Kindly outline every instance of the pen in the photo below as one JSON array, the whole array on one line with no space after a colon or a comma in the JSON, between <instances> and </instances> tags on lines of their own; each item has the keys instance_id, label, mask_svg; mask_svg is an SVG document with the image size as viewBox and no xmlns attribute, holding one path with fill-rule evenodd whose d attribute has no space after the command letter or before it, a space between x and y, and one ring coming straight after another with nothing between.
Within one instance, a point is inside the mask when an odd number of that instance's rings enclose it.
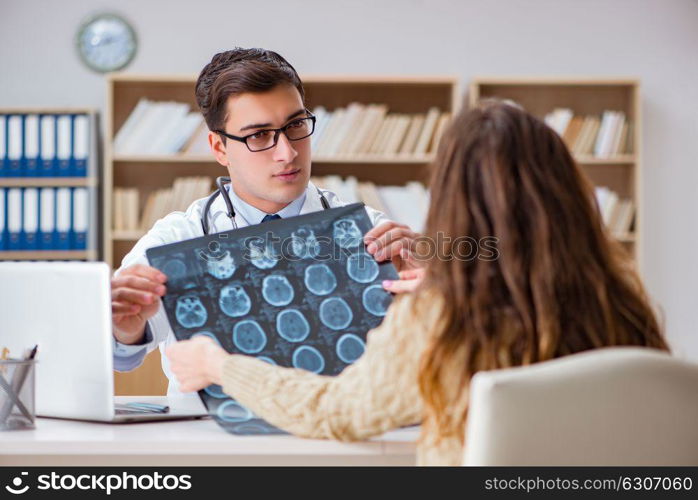
<instances>
[{"instance_id":1,"label":"pen","mask_svg":"<svg viewBox=\"0 0 698 500\"><path fill-rule=\"evenodd\" d=\"M8 359L10 351L7 347L3 347L0 356L0 360L4 361ZM7 367L4 366L0 367L0 373L5 374L6 372L6 368Z\"/></svg>"},{"instance_id":2,"label":"pen","mask_svg":"<svg viewBox=\"0 0 698 500\"><path fill-rule=\"evenodd\" d=\"M127 403L127 406L134 407L132 408L140 409L140 408L159 413L166 413L170 410L168 406L149 403L135 402Z\"/></svg>"},{"instance_id":3,"label":"pen","mask_svg":"<svg viewBox=\"0 0 698 500\"><path fill-rule=\"evenodd\" d=\"M146 413L169 413L169 406L155 404L151 403L137 402L130 402L132 403L118 404L116 406L117 409L121 408Z\"/></svg>"}]
</instances>

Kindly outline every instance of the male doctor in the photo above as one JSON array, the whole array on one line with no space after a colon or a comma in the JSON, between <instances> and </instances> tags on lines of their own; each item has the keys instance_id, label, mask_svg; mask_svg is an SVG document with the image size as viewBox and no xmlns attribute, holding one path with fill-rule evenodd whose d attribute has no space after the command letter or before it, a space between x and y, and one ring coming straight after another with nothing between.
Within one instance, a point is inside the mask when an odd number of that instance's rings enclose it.
<instances>
[{"instance_id":1,"label":"male doctor","mask_svg":"<svg viewBox=\"0 0 698 500\"><path fill-rule=\"evenodd\" d=\"M237 227L259 224L271 219L291 217L323 209L325 201L330 208L345 205L334 193L316 188L309 180L311 173L311 135L314 130L314 119L305 107L302 83L294 68L279 54L265 49L236 49L215 55L202 71L196 83L196 99L209 129L209 145L217 161L227 169L231 182L226 189L235 212L234 219ZM218 195L205 215L206 198L196 201L184 212L173 212L157 222L126 256L111 282L115 370L128 371L139 366L147 353L160 346L163 370L169 380L168 396L180 394L176 379L170 371L165 349L176 340L159 300L166 292L167 277L157 269L148 266L145 251L149 248L202 236L206 224L209 234L235 229L222 195ZM400 272L413 273L415 265L409 254L410 244L416 236L407 226L390 221L379 211L365 207L374 227L366 236L367 250L377 261L392 260ZM395 291L399 291L400 282L395 282Z\"/></svg>"}]
</instances>

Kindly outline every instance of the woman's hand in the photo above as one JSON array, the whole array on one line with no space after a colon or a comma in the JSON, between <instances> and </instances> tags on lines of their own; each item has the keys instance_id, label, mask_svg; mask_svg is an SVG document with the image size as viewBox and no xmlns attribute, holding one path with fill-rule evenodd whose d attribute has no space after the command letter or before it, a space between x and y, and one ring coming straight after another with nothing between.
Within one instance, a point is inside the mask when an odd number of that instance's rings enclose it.
<instances>
[{"instance_id":1,"label":"woman's hand","mask_svg":"<svg viewBox=\"0 0 698 500\"><path fill-rule=\"evenodd\" d=\"M421 266L421 263L415 260L411 254L412 249L415 240L419 235L411 230L408 226L392 221L387 221L369 230L364 237L364 242L367 246L366 251L373 256L377 262L382 262L390 259L398 271L402 271L416 268Z\"/></svg>"},{"instance_id":2,"label":"woman's hand","mask_svg":"<svg viewBox=\"0 0 698 500\"><path fill-rule=\"evenodd\" d=\"M400 280L383 280L383 286L387 291L398 294L401 293L413 292L421 283L424 277L425 272L425 268L416 268L403 271L399 273Z\"/></svg>"},{"instance_id":3,"label":"woman's hand","mask_svg":"<svg viewBox=\"0 0 698 500\"><path fill-rule=\"evenodd\" d=\"M189 340L176 342L166 349L166 355L170 363L170 368L176 377L182 392L190 392L197 391L213 384L222 385L223 364L229 355L215 341L205 336L199 336Z\"/></svg>"}]
</instances>

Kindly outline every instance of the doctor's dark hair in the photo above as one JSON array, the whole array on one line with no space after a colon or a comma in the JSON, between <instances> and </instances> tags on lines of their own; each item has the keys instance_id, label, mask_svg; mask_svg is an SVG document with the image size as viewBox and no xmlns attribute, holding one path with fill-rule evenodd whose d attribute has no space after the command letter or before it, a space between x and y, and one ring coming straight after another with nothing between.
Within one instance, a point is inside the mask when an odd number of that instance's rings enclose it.
<instances>
[{"instance_id":1,"label":"doctor's dark hair","mask_svg":"<svg viewBox=\"0 0 698 500\"><path fill-rule=\"evenodd\" d=\"M230 96L245 93L256 93L269 91L282 84L294 86L300 94L301 98L305 103L305 96L302 83L295 69L279 53L259 48L237 48L214 55L212 59L202 70L196 82L195 92L197 103L210 130L223 129L226 119L227 101Z\"/></svg>"}]
</instances>

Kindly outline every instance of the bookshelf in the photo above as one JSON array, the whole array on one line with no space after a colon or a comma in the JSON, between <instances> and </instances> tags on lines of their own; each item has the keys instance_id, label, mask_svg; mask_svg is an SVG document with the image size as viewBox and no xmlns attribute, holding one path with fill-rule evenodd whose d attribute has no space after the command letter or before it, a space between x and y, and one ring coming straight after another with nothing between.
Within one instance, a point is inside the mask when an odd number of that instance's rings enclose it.
<instances>
[{"instance_id":1,"label":"bookshelf","mask_svg":"<svg viewBox=\"0 0 698 500\"><path fill-rule=\"evenodd\" d=\"M18 173L0 172L0 190L4 191L6 204L8 190L18 188L22 190L34 188L41 190L47 188L87 188L87 230L84 250L66 249L68 250L44 249L20 250L0 249L0 261L71 260L93 261L100 259L100 246L102 238L100 231L101 204L99 188L101 183L97 142L98 132L98 115L94 109L80 108L2 108L0 112L0 120L7 119L3 128L6 132L5 141L1 141L6 148L3 157L9 161L11 136L9 128L9 116L22 116L20 144L21 152L21 167ZM53 152L50 158L41 158L44 151L42 144L44 131L42 121L45 116L57 119L62 116L85 116L87 130L84 136L87 142L86 157L83 170L76 175L55 176L58 168L59 154L57 150L59 139L56 128L52 133ZM30 141L28 137L28 116L38 117L37 142L34 146L37 166L31 169L27 166L31 160L29 157ZM68 142L70 161L75 161L73 154L78 140L73 136L72 128L78 125L71 125L70 138ZM45 171L43 165L47 161L54 166ZM37 236L41 239L41 222L39 224ZM3 231L8 230L6 218L3 225ZM8 217L9 204L3 213ZM23 214L27 207L19 207ZM26 228L22 220L22 232ZM39 249L43 243L37 243Z\"/></svg>"},{"instance_id":2,"label":"bookshelf","mask_svg":"<svg viewBox=\"0 0 698 500\"><path fill-rule=\"evenodd\" d=\"M176 154L170 155L114 154L113 143L115 136L141 98L157 101L174 101L188 104L193 111L197 109L194 92L197 75L147 75L115 73L107 76L107 93L104 172L104 211L103 216L105 260L115 269L144 232L144 230L112 231L112 195L115 188L138 188L140 207L153 191L172 185L175 179L185 176L206 176L212 179L227 172L210 154ZM313 75L304 75L303 79L308 109L321 106L330 111L347 106L353 102L385 104L390 112L408 114L425 113L434 106L445 112L456 112L461 100L458 78L451 76ZM410 181L427 181L426 168L434 155L372 155L329 157L313 155L312 176L338 175L344 177L353 176L362 181L371 181L378 185L402 185ZM159 354L150 354L141 368L129 373L116 373L115 384L117 394L164 394L167 382L160 368Z\"/></svg>"},{"instance_id":3,"label":"bookshelf","mask_svg":"<svg viewBox=\"0 0 698 500\"><path fill-rule=\"evenodd\" d=\"M568 108L577 116L601 116L605 110L621 111L633 126L629 133L633 152L607 156L575 155L575 160L597 187L604 186L614 191L621 198L631 200L635 210L631 231L613 235L630 251L639 269L642 262L640 251L643 206L642 202L640 82L633 78L516 77L477 77L470 82L468 94L468 106L474 106L480 99L492 97L510 99L518 103L531 113L541 118L556 108Z\"/></svg>"}]
</instances>

